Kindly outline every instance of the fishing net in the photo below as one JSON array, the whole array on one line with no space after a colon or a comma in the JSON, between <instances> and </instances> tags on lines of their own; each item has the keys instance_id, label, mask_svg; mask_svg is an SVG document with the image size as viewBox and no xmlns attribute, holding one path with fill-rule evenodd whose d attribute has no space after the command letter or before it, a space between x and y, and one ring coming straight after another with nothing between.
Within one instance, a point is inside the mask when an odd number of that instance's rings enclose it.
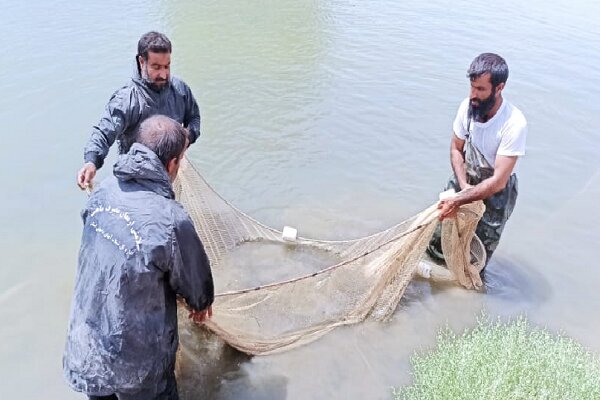
<instances>
[{"instance_id":1,"label":"fishing net","mask_svg":"<svg viewBox=\"0 0 600 400\"><path fill-rule=\"evenodd\" d=\"M317 240L299 237L290 242L282 238L282 232L264 225L235 208L215 192L191 163L184 160L174 186L177 197L191 216L210 260L217 294L213 306L213 316L205 325L232 346L248 354L265 354L289 349L316 339L337 326L359 322L368 317L383 321L393 313L406 288L416 273L437 223L438 212L435 204L409 219L378 233L358 239L341 241ZM485 263L485 252L479 240L473 240L475 228L484 210L482 201L460 207L457 218L444 221L442 229L442 247L449 269L434 269L432 275L439 275L470 288L480 286L479 272Z\"/></svg>"}]
</instances>

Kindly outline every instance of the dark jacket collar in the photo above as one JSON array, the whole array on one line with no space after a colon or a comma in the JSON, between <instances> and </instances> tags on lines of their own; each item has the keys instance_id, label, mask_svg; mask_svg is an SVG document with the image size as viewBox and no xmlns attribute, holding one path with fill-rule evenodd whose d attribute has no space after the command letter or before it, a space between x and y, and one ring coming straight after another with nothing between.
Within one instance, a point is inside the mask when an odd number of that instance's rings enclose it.
<instances>
[{"instance_id":1,"label":"dark jacket collar","mask_svg":"<svg viewBox=\"0 0 600 400\"><path fill-rule=\"evenodd\" d=\"M134 182L164 197L174 199L174 194L170 180L166 169L155 153L140 143L134 143L127 154L120 155L118 160L114 166L113 171L115 176L119 182Z\"/></svg>"}]
</instances>

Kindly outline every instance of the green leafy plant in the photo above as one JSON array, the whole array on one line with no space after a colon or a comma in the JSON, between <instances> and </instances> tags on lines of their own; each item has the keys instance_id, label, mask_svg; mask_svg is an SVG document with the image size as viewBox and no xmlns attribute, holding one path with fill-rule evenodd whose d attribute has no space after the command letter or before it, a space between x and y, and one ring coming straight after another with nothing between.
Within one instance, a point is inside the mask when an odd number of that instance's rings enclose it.
<instances>
[{"instance_id":1,"label":"green leafy plant","mask_svg":"<svg viewBox=\"0 0 600 400\"><path fill-rule=\"evenodd\" d=\"M475 328L458 337L448 327L439 334L437 348L430 352L413 356L411 360L414 370L414 382L411 386L392 390L395 400L467 400L471 399L502 400L534 400L538 399L575 400L600 399L600 361L570 338L552 334L543 329L531 328L523 316L511 322L491 322L485 316L480 318Z\"/></svg>"}]
</instances>

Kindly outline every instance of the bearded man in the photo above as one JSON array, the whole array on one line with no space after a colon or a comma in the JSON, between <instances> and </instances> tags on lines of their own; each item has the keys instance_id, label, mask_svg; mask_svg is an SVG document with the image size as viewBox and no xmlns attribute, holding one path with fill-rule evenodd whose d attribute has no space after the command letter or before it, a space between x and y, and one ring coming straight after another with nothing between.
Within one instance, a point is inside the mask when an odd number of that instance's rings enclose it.
<instances>
[{"instance_id":1,"label":"bearded man","mask_svg":"<svg viewBox=\"0 0 600 400\"><path fill-rule=\"evenodd\" d=\"M200 112L196 101L188 85L170 74L170 70L172 46L170 41L164 34L152 31L145 34L139 39L136 60L136 67L130 82L115 92L110 99L99 123L93 127L91 136L84 150L84 164L77 176L77 183L82 190L90 187L97 171L101 168L112 144L117 140L119 141L119 154L126 154L134 141L135 134L140 124L149 117L157 114L166 115L184 126L188 131L190 144L195 142L200 135Z\"/></svg>"},{"instance_id":2,"label":"bearded man","mask_svg":"<svg viewBox=\"0 0 600 400\"><path fill-rule=\"evenodd\" d=\"M488 262L497 247L504 227L514 208L518 192L518 180L514 171L518 158L525 154L527 127L526 120L522 112L502 96L509 73L505 60L497 54L483 53L473 60L467 74L471 84L470 96L461 103L454 122L450 150L450 158L454 175L450 178L446 189L454 189L459 194L439 202L440 220L454 216L461 205L483 199L486 209L477 227L476 234L484 244ZM428 247L428 253L435 258L443 260L439 228Z\"/></svg>"}]
</instances>

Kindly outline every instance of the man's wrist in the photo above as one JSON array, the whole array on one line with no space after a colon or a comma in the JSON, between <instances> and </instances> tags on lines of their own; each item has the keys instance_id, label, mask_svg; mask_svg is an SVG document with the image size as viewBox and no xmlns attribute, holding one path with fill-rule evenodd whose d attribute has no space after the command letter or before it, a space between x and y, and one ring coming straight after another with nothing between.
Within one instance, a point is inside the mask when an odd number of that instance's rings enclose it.
<instances>
[{"instance_id":1,"label":"man's wrist","mask_svg":"<svg viewBox=\"0 0 600 400\"><path fill-rule=\"evenodd\" d=\"M95 168L98 169L102 166L103 162L103 161L97 153L93 152L86 152L84 156L84 164L90 164L94 165Z\"/></svg>"},{"instance_id":2,"label":"man's wrist","mask_svg":"<svg viewBox=\"0 0 600 400\"><path fill-rule=\"evenodd\" d=\"M200 135L200 132L188 126L187 128L189 133L188 135L189 141L188 148L191 144L195 143Z\"/></svg>"},{"instance_id":3,"label":"man's wrist","mask_svg":"<svg viewBox=\"0 0 600 400\"><path fill-rule=\"evenodd\" d=\"M475 201L475 193L473 192L474 186L468 185L465 189L458 193L459 194L455 197L456 203L457 201L458 206L461 206L472 202Z\"/></svg>"}]
</instances>

